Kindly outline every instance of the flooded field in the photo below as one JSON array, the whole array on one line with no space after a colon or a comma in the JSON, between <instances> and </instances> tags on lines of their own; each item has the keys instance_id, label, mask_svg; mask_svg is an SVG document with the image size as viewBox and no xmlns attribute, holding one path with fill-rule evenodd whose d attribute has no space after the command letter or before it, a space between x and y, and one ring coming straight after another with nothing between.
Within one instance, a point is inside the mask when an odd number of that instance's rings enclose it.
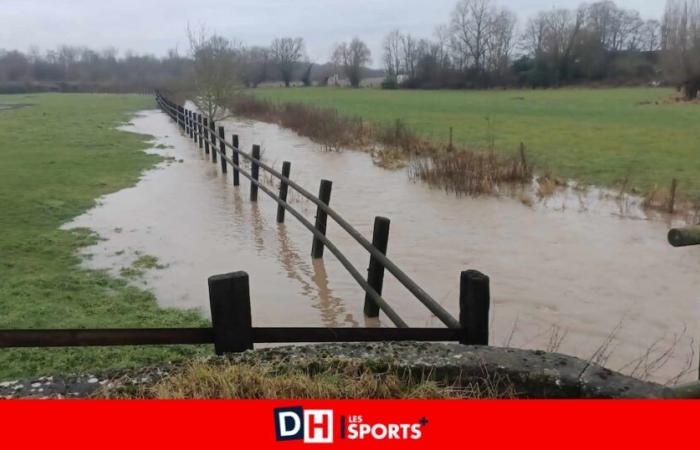
<instances>
[{"instance_id":1,"label":"flooded field","mask_svg":"<svg viewBox=\"0 0 700 450\"><path fill-rule=\"evenodd\" d=\"M663 382L674 379L694 359L699 328L700 248L672 249L665 240L671 218L647 216L635 198L618 199L597 189L567 190L529 207L514 196L459 198L409 180L406 170L388 171L374 166L369 154L353 151L327 152L308 140L271 124L231 120L225 123L227 139L236 132L245 151L260 143L265 161L281 168L282 160L292 161L291 177L314 193L322 177L333 181L331 205L368 238L375 215L392 219L388 255L451 313L458 314L459 271L475 268L491 276L492 304L492 344L555 350L588 359L593 357L611 368ZM362 326L391 325L386 319L367 321L362 312L364 293L328 251L324 261L311 261L311 234L289 215L286 225L275 224L276 203L260 191L258 204L248 202L249 186L244 178L237 189L215 164L162 113L150 110L135 117L127 130L155 136L153 151L170 159L145 174L137 186L103 197L98 206L65 227L89 227L106 239L86 250L86 265L119 274L144 254L157 257L159 268L148 269L133 281L154 291L163 307L199 308L208 316L207 276L244 269L250 274L254 324L262 326ZM439 322L387 273L383 295L411 326L439 326ZM330 220L327 234L360 270L366 269L368 254ZM290 196L291 203L312 219L316 209L299 196Z\"/></svg>"}]
</instances>

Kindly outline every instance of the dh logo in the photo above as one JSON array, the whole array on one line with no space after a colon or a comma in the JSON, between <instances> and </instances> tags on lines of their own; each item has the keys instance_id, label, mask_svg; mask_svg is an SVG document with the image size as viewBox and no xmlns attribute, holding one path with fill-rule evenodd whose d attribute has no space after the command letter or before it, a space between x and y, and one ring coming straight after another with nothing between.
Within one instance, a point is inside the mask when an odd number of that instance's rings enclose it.
<instances>
[{"instance_id":1,"label":"dh logo","mask_svg":"<svg viewBox=\"0 0 700 450\"><path fill-rule=\"evenodd\" d=\"M277 441L301 440L305 443L333 443L333 410L305 410L301 407L289 407L287 408L274 408L275 432Z\"/></svg>"}]
</instances>

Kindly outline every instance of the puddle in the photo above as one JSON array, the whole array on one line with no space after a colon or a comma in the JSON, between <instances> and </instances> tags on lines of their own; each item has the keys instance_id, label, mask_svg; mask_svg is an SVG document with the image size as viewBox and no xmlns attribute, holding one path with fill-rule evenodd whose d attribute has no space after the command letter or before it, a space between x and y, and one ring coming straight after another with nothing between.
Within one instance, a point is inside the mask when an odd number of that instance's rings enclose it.
<instances>
[{"instance_id":1,"label":"puddle","mask_svg":"<svg viewBox=\"0 0 700 450\"><path fill-rule=\"evenodd\" d=\"M374 216L381 215L392 219L388 255L449 311L458 315L459 271L475 268L491 276L492 302L492 344L527 348L554 349L588 359L614 334L601 359L608 367L646 375L663 382L677 375L685 366L698 333L698 293L700 289L700 248L672 249L665 240L669 222L650 220L635 197L616 202L606 191L569 189L530 207L511 197L458 198L409 180L405 170L389 171L376 167L367 154L353 151L327 152L308 140L272 124L232 120L225 123L227 137L235 130L244 150L261 143L264 159L279 168L284 159L292 162L291 177L314 193L321 178L333 180L331 205L365 236L370 236ZM250 274L253 320L259 326L375 326L362 314L363 292L328 251L324 261L311 261L311 234L288 214L285 226L275 223L276 204L260 191L258 205L248 201L249 188L243 176L240 189L232 187L230 171L226 178L163 113L150 111L137 115L125 129L156 136L153 152L172 158L144 174L137 186L100 198L100 205L65 227L85 226L107 239L85 250L87 266L118 272L142 255L155 255L163 267L147 271L142 283L154 292L162 306L197 307L208 315L207 276L245 269ZM383 295L411 326L441 326L418 301L387 273ZM361 271L369 265L367 253L330 220L327 234ZM289 201L311 219L316 209L298 196ZM635 362L651 348L646 369ZM651 363L658 357L668 361L659 368ZM674 346L670 355L661 353Z\"/></svg>"}]
</instances>

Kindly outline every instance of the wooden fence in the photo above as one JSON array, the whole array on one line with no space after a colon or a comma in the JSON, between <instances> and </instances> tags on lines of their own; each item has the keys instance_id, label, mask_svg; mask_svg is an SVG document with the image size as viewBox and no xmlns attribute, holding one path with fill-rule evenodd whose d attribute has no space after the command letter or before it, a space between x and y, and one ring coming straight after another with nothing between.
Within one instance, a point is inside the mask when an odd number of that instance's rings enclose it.
<instances>
[{"instance_id":1,"label":"wooden fence","mask_svg":"<svg viewBox=\"0 0 700 450\"><path fill-rule=\"evenodd\" d=\"M382 310L397 328L329 328L253 327L248 276L244 271L209 277L209 290L212 328L17 330L0 330L0 348L21 347L213 344L217 354L252 349L254 343L372 342L377 341L453 341L471 345L488 345L490 296L489 278L478 271L470 270L462 272L460 277L459 320L448 312L386 256L390 224L389 218L375 217L372 243L330 207L332 181L321 180L318 197L290 179L291 163L285 160L281 173L260 160L260 146L253 145L250 153L240 150L238 135L231 136L231 143L227 142L223 126L216 128L214 120L175 103L160 93L156 93L156 102L215 164L221 164L222 173L226 175L231 167L233 186L240 186L240 174L250 180L250 201L257 201L259 189L277 202L277 223L283 223L287 211L313 234L311 254L313 258L322 258L326 247L365 291L364 312L369 317L377 317ZM433 314L447 326L442 328L410 328L381 295L386 269ZM333 220L369 253L369 270L366 279L325 234L328 218ZM314 225L286 202L290 187L317 206ZM260 168L279 180L279 189L277 193L259 181ZM250 161L250 172L240 165L241 158Z\"/></svg>"}]
</instances>

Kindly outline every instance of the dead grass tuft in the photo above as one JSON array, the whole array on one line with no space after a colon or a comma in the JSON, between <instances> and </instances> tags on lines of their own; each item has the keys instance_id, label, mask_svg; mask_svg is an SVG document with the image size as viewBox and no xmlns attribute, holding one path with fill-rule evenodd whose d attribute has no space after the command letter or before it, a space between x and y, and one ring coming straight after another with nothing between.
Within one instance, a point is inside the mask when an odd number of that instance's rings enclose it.
<instances>
[{"instance_id":1,"label":"dead grass tuft","mask_svg":"<svg viewBox=\"0 0 700 450\"><path fill-rule=\"evenodd\" d=\"M482 152L465 150L455 152L434 154L428 157L415 158L412 162L409 169L409 176L425 181L434 186L442 188L447 192L452 192L458 195L478 195L495 193L499 185L509 183L526 183L532 178L531 169L527 166L523 165L519 158L500 155L492 151Z\"/></svg>"},{"instance_id":2,"label":"dead grass tuft","mask_svg":"<svg viewBox=\"0 0 700 450\"><path fill-rule=\"evenodd\" d=\"M134 389L107 388L97 395L103 398L213 399L429 399L470 398L512 398L516 396L510 383L486 376L483 382L463 386L456 384L446 385L425 377L415 378L407 372L393 367L386 367L379 370L369 368L360 364L344 362L326 363L318 367L294 368L260 361L256 364L234 363L222 360L193 362L151 386L144 386Z\"/></svg>"},{"instance_id":3,"label":"dead grass tuft","mask_svg":"<svg viewBox=\"0 0 700 450\"><path fill-rule=\"evenodd\" d=\"M359 117L348 117L339 115L336 109L315 107L299 103L277 103L248 96L240 96L229 106L234 114L271 123L276 123L283 127L290 129L322 145L324 149L337 151L345 147L358 144L363 145L366 133L364 124Z\"/></svg>"},{"instance_id":4,"label":"dead grass tuft","mask_svg":"<svg viewBox=\"0 0 700 450\"><path fill-rule=\"evenodd\" d=\"M471 195L493 193L499 184L530 182L532 170L526 162L523 153L520 157L501 155L493 151L476 151L438 143L422 138L400 120L384 126L375 126L365 123L360 117L345 117L332 108L321 108L299 103L278 103L249 96L240 96L230 107L234 114L283 126L322 145L326 150L339 150L348 146L371 151L375 164L390 169L402 168L410 164L410 175L451 192Z\"/></svg>"}]
</instances>

